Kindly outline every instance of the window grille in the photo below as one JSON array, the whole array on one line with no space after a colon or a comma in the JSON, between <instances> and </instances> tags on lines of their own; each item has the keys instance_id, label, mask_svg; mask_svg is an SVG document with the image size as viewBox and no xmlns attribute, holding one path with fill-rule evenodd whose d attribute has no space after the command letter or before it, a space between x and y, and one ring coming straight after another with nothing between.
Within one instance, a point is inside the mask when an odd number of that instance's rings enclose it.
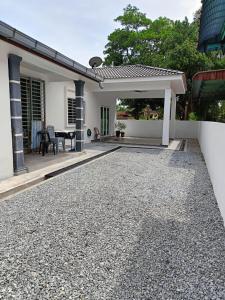
<instances>
[{"instance_id":1,"label":"window grille","mask_svg":"<svg viewBox=\"0 0 225 300\"><path fill-rule=\"evenodd\" d=\"M37 122L44 125L45 121L45 89L44 82L40 80L29 78L22 77L20 81L21 83L21 95L22 115L23 137L24 149L27 151L31 150L32 139L37 137L31 135L37 135L34 133L32 128Z\"/></svg>"},{"instance_id":2,"label":"window grille","mask_svg":"<svg viewBox=\"0 0 225 300\"><path fill-rule=\"evenodd\" d=\"M73 98L68 98L67 101L67 115L68 125L74 125L76 122L76 110L75 99Z\"/></svg>"}]
</instances>

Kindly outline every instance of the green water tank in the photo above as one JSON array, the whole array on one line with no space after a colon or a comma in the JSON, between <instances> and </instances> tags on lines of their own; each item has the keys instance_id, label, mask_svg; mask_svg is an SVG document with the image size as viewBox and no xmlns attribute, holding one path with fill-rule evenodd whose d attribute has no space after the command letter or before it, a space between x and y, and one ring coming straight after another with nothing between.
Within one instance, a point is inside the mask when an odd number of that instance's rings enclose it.
<instances>
[{"instance_id":1,"label":"green water tank","mask_svg":"<svg viewBox=\"0 0 225 300\"><path fill-rule=\"evenodd\" d=\"M202 9L200 25L200 29L199 42L198 49L203 52L215 50L225 50L225 0L202 0Z\"/></svg>"}]
</instances>

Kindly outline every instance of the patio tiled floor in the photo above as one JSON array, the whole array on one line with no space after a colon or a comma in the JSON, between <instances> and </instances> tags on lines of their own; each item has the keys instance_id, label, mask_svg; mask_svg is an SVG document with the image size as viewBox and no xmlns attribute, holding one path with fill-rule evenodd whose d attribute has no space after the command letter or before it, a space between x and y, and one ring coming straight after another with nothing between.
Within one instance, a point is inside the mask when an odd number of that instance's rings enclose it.
<instances>
[{"instance_id":1,"label":"patio tiled floor","mask_svg":"<svg viewBox=\"0 0 225 300\"><path fill-rule=\"evenodd\" d=\"M51 153L44 156L44 157L37 153L25 155L25 163L28 168L29 172L21 175L12 177L6 180L0 181L0 199L1 199L7 196L36 183L44 180L45 175L71 165L77 163L106 152L116 147L116 145L112 145L108 144L107 145L101 144L87 144L86 147L85 152L81 153L75 153L61 152L55 156Z\"/></svg>"}]
</instances>

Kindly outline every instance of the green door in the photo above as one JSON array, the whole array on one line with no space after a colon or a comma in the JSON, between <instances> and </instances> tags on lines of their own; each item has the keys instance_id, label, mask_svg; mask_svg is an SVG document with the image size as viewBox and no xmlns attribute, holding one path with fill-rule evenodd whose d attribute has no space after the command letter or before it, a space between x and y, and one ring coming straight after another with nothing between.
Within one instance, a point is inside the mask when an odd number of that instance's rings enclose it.
<instances>
[{"instance_id":1,"label":"green door","mask_svg":"<svg viewBox=\"0 0 225 300\"><path fill-rule=\"evenodd\" d=\"M101 134L102 136L106 136L109 135L109 108L107 107L101 107L101 113L100 111L101 117Z\"/></svg>"}]
</instances>

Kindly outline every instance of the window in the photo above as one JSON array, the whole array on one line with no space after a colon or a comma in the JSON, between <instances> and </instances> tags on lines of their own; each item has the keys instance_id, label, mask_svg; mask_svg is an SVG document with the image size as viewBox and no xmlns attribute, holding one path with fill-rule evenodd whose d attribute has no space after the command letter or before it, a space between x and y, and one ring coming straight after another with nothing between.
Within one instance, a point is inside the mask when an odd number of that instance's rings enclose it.
<instances>
[{"instance_id":1,"label":"window","mask_svg":"<svg viewBox=\"0 0 225 300\"><path fill-rule=\"evenodd\" d=\"M73 98L68 98L67 101L67 117L68 125L74 125L76 122L76 112L75 99Z\"/></svg>"},{"instance_id":2,"label":"window","mask_svg":"<svg viewBox=\"0 0 225 300\"><path fill-rule=\"evenodd\" d=\"M77 101L73 98L68 98L67 101L67 106L68 104L67 111L67 119L68 125L74 125L76 122L76 108L75 101ZM87 102L83 101L83 111L82 109L83 113L82 115L83 117L83 122L85 125L85 115L86 107L86 103Z\"/></svg>"}]
</instances>

